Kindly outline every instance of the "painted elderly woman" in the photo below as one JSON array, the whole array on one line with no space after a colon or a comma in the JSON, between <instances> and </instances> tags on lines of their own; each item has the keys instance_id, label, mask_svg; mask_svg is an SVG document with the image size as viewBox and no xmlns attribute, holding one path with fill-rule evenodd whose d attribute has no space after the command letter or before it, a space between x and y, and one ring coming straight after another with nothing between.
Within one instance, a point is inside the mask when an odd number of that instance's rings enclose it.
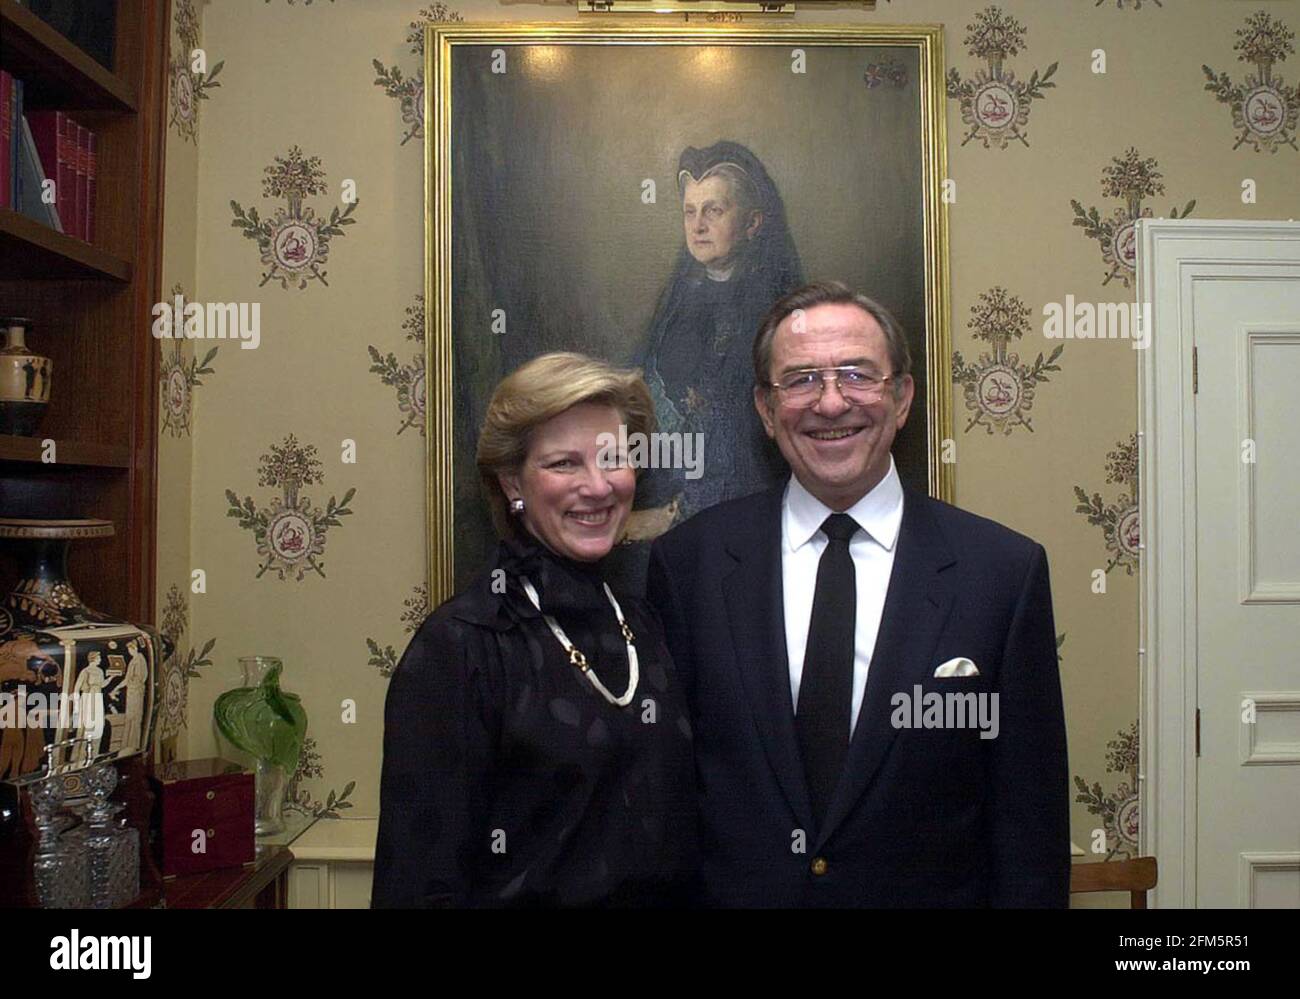
<instances>
[{"instance_id":1,"label":"painted elderly woman","mask_svg":"<svg viewBox=\"0 0 1300 999\"><path fill-rule=\"evenodd\" d=\"M783 471L778 455L769 447L753 408L752 345L763 316L775 301L803 283L802 266L787 223L782 196L761 161L743 144L723 140L703 149L689 147L679 156L678 177L684 240L652 318L642 363L655 405L660 429L667 433L703 434L703 476L680 470L654 470L645 483L635 534L651 538L669 525L726 499L746 495L772 485Z\"/></svg>"},{"instance_id":2,"label":"painted elderly woman","mask_svg":"<svg viewBox=\"0 0 1300 999\"><path fill-rule=\"evenodd\" d=\"M638 375L577 354L538 356L502 380L490 401L477 446L478 471L501 539L495 564L431 615L416 633L393 675L386 705L380 818L372 899L373 907L547 907L672 905L682 900L693 866L694 796L690 725L658 621L646 602L613 592L602 579L602 562L626 530L638 474L610 445L624 424L628 434L652 432L655 420L648 390Z\"/></svg>"}]
</instances>

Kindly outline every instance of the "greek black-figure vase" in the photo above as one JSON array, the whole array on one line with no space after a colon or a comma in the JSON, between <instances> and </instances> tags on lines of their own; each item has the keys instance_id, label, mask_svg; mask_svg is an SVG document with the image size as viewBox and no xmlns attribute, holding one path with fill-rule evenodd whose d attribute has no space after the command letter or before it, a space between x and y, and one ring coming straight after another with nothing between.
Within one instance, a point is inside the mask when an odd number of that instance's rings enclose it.
<instances>
[{"instance_id":1,"label":"greek black-figure vase","mask_svg":"<svg viewBox=\"0 0 1300 999\"><path fill-rule=\"evenodd\" d=\"M34 436L47 409L52 384L53 364L50 358L33 353L26 344L26 334L31 325L31 320L22 318L0 318L0 328L4 332L5 344L0 349L0 434Z\"/></svg>"}]
</instances>

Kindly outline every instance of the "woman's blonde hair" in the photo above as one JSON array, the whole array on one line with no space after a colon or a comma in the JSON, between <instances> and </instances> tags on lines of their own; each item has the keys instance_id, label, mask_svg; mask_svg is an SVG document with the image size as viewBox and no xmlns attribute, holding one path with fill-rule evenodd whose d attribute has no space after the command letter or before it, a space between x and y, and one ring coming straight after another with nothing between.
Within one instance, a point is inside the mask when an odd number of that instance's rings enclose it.
<instances>
[{"instance_id":1,"label":"woman's blonde hair","mask_svg":"<svg viewBox=\"0 0 1300 999\"><path fill-rule=\"evenodd\" d=\"M508 502L497 477L502 474L517 474L523 466L534 429L577 404L590 403L610 405L619 412L629 434L654 432L656 425L653 404L648 388L638 371L618 368L580 353L558 352L539 356L518 367L498 384L491 398L477 444L476 459L482 486L498 534L504 537L518 533L517 519L509 515Z\"/></svg>"}]
</instances>

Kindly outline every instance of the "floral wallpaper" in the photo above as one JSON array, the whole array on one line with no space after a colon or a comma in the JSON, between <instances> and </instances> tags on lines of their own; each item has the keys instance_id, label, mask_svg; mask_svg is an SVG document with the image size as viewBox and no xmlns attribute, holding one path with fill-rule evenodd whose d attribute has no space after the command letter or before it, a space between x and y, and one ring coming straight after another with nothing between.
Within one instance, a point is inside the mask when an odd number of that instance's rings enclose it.
<instances>
[{"instance_id":1,"label":"floral wallpaper","mask_svg":"<svg viewBox=\"0 0 1300 999\"><path fill-rule=\"evenodd\" d=\"M409 0L174 0L168 130L164 286L186 301L261 303L259 345L162 340L158 617L178 650L164 668L160 755L213 756L212 701L239 680L238 656L264 653L284 659L283 686L301 696L309 718L308 743L286 794L291 808L326 817L377 814L384 693L396 661L429 607L425 585L422 27L426 22L574 18L571 8ZM1072 840L1094 859L1123 859L1137 850L1138 661L1137 357L1133 345L1074 326L1065 337L1047 336L1043 316L1064 302L1129 303L1134 289L1134 222L1142 217L1293 218L1300 214L1300 88L1285 79L1300 14L1280 0L1225 4L1216 0L974 3L967 0L894 0L870 10L799 11L793 22L940 23L946 28L950 253L957 504L1029 534L1047 547L1051 568L1074 789ZM884 62L866 67L864 85L883 94L900 85L901 67Z\"/></svg>"}]
</instances>

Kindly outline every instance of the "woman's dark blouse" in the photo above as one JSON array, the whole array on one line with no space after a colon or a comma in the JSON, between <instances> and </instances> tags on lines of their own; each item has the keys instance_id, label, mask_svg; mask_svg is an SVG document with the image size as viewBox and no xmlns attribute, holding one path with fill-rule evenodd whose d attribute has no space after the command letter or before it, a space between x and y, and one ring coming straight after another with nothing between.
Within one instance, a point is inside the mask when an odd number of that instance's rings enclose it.
<instances>
[{"instance_id":1,"label":"woman's dark blouse","mask_svg":"<svg viewBox=\"0 0 1300 999\"><path fill-rule=\"evenodd\" d=\"M639 655L640 682L631 703L621 708L606 701L569 659L518 583L522 573L532 580L540 599L615 698L627 689L629 664L625 643L595 567L557 557L536 543L502 542L496 566L434 612L417 631L392 676L386 704L380 817L372 898L374 907L659 905L683 902L693 867L695 820L691 729L658 620L645 601L617 594Z\"/></svg>"}]
</instances>

